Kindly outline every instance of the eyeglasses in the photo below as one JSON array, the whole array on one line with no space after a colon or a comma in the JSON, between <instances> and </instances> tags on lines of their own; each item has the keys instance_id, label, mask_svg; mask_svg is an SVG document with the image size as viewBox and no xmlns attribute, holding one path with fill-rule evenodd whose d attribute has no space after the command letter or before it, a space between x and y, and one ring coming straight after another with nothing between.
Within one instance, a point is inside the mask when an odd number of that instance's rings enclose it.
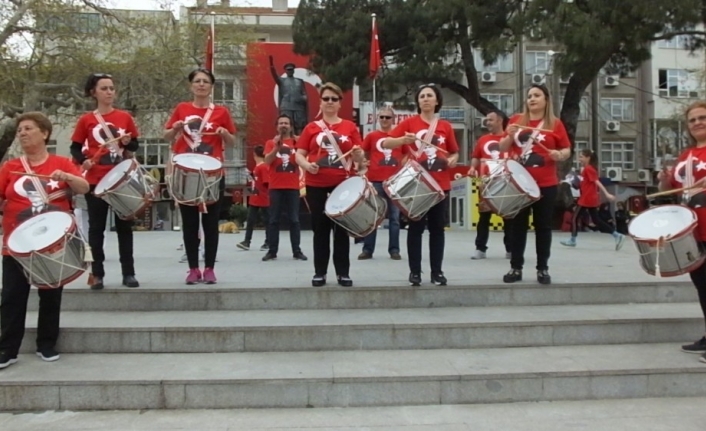
<instances>
[{"instance_id":1,"label":"eyeglasses","mask_svg":"<svg viewBox=\"0 0 706 431\"><path fill-rule=\"evenodd\" d=\"M196 83L198 84L200 83L211 84L211 81L207 79L200 79L192 81L192 83Z\"/></svg>"},{"instance_id":2,"label":"eyeglasses","mask_svg":"<svg viewBox=\"0 0 706 431\"><path fill-rule=\"evenodd\" d=\"M392 116L382 116L382 115L377 118L381 119L386 120L391 120L392 118Z\"/></svg>"},{"instance_id":3,"label":"eyeglasses","mask_svg":"<svg viewBox=\"0 0 706 431\"><path fill-rule=\"evenodd\" d=\"M325 102L337 102L341 99L338 97L321 97L321 100Z\"/></svg>"},{"instance_id":4,"label":"eyeglasses","mask_svg":"<svg viewBox=\"0 0 706 431\"><path fill-rule=\"evenodd\" d=\"M428 84L423 84L418 87L418 89L421 89L427 87L434 87L437 85L434 83L426 83Z\"/></svg>"}]
</instances>

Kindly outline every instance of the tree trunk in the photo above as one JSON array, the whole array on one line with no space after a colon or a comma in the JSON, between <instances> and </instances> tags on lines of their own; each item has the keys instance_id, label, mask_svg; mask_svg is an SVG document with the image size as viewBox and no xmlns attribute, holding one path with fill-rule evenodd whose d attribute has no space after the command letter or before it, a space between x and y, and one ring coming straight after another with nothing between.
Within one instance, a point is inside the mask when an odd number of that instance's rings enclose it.
<instances>
[{"instance_id":1,"label":"tree trunk","mask_svg":"<svg viewBox=\"0 0 706 431\"><path fill-rule=\"evenodd\" d=\"M16 127L15 120L11 118L5 118L0 124L0 160L5 160L5 156L10 148L12 144L15 139L16 131Z\"/></svg>"}]
</instances>

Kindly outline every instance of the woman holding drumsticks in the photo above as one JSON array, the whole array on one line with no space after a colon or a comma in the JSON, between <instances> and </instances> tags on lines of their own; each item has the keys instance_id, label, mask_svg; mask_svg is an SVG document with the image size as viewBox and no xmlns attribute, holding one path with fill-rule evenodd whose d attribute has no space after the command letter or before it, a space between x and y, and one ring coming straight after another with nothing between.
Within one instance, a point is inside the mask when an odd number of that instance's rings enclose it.
<instances>
[{"instance_id":1,"label":"woman holding drumsticks","mask_svg":"<svg viewBox=\"0 0 706 431\"><path fill-rule=\"evenodd\" d=\"M124 150L135 152L138 148L138 132L133 118L128 112L114 108L116 90L111 74L91 74L84 87L85 96L93 98L96 103L96 109L80 117L72 135L71 154L76 162L80 165L90 186L90 192L85 195L89 218L88 241L94 257L89 283L92 290L104 289L104 236L109 208L108 203L94 194L95 187L105 175L116 165L123 161L125 157ZM122 274L122 286L134 288L139 287L134 268L132 221L123 220L114 215Z\"/></svg>"},{"instance_id":2,"label":"woman holding drumsticks","mask_svg":"<svg viewBox=\"0 0 706 431\"><path fill-rule=\"evenodd\" d=\"M684 150L680 156L675 167L670 167L662 171L658 175L660 190L665 191L685 187L693 188L695 190L688 194L689 198L687 204L697 215L698 226L694 231L695 238L706 246L706 194L704 190L706 183L706 101L700 101L694 103L687 108L685 113L688 130L689 147ZM706 323L706 262L698 268L690 273L690 277L697 291L701 308ZM706 362L706 334L693 343L682 346L682 352L701 354L700 362Z\"/></svg>"},{"instance_id":3,"label":"woman holding drumsticks","mask_svg":"<svg viewBox=\"0 0 706 431\"><path fill-rule=\"evenodd\" d=\"M569 159L571 152L571 145L563 123L554 115L551 95L545 85L532 85L527 92L527 99L522 114L515 115L510 119L506 135L500 142L500 151L506 151L516 144L521 154L518 161L524 166L540 188L541 198L520 211L511 224L509 235L511 247L511 270L502 278L505 283L513 283L522 280L522 273L530 212L532 212L536 238L537 268L537 281L542 284L551 284L551 278L548 271L548 262L550 255L552 235L553 208L558 189L558 179L555 162Z\"/></svg>"}]
</instances>

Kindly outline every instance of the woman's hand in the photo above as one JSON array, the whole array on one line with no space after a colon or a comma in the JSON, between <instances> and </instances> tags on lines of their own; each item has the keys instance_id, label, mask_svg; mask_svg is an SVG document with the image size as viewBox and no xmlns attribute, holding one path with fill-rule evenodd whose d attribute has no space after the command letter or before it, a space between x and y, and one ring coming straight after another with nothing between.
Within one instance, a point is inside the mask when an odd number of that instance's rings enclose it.
<instances>
[{"instance_id":1,"label":"woman's hand","mask_svg":"<svg viewBox=\"0 0 706 431\"><path fill-rule=\"evenodd\" d=\"M306 171L312 174L317 174L319 170L319 166L315 163L308 163L306 166Z\"/></svg>"},{"instance_id":2,"label":"woman's hand","mask_svg":"<svg viewBox=\"0 0 706 431\"><path fill-rule=\"evenodd\" d=\"M94 164L92 160L91 159L87 159L82 163L82 167L84 171L90 170Z\"/></svg>"},{"instance_id":3,"label":"woman's hand","mask_svg":"<svg viewBox=\"0 0 706 431\"><path fill-rule=\"evenodd\" d=\"M60 181L67 182L71 175L61 170L55 170L50 176L52 180L56 181Z\"/></svg>"}]
</instances>

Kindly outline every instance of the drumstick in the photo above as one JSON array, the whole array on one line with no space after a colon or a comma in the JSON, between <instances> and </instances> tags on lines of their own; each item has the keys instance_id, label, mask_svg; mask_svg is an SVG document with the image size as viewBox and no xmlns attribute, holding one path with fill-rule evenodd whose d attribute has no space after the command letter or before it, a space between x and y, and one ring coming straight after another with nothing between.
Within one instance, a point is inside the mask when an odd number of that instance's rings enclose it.
<instances>
[{"instance_id":1,"label":"drumstick","mask_svg":"<svg viewBox=\"0 0 706 431\"><path fill-rule=\"evenodd\" d=\"M520 128L528 130L538 131L548 133L554 133L554 131L553 130L538 128L536 128L528 126L524 126L516 124L512 124Z\"/></svg>"},{"instance_id":2,"label":"drumstick","mask_svg":"<svg viewBox=\"0 0 706 431\"><path fill-rule=\"evenodd\" d=\"M120 140L122 137L127 136L131 136L130 132L121 136L111 139L107 141L102 145L107 145Z\"/></svg>"},{"instance_id":3,"label":"drumstick","mask_svg":"<svg viewBox=\"0 0 706 431\"><path fill-rule=\"evenodd\" d=\"M657 197L680 193L686 191L698 188L700 188L704 190L700 185L693 185L691 186L674 189L658 192L652 194L646 195L646 199L651 199Z\"/></svg>"},{"instance_id":4,"label":"drumstick","mask_svg":"<svg viewBox=\"0 0 706 431\"><path fill-rule=\"evenodd\" d=\"M334 164L338 162L346 157L351 154L354 150L355 149L352 149L345 153L335 160L334 160L332 164Z\"/></svg>"},{"instance_id":5,"label":"drumstick","mask_svg":"<svg viewBox=\"0 0 706 431\"><path fill-rule=\"evenodd\" d=\"M29 173L17 171L11 171L10 173L12 174L28 176L33 177L42 178L51 179L51 175L39 174L33 173Z\"/></svg>"},{"instance_id":6,"label":"drumstick","mask_svg":"<svg viewBox=\"0 0 706 431\"><path fill-rule=\"evenodd\" d=\"M448 151L438 146L431 143L420 138L416 138L416 139L426 145L436 148L436 149L445 153L448 154Z\"/></svg>"}]
</instances>

